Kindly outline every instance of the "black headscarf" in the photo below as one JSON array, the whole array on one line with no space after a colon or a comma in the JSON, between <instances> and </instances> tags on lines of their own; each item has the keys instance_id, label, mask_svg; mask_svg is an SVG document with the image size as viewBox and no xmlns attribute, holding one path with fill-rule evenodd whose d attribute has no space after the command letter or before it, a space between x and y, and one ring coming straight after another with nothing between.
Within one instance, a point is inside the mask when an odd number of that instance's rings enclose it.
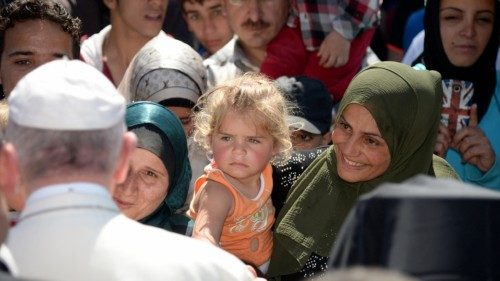
<instances>
[{"instance_id":1,"label":"black headscarf","mask_svg":"<svg viewBox=\"0 0 500 281\"><path fill-rule=\"evenodd\" d=\"M435 70L441 73L443 79L453 79L470 81L474 83L474 94L471 101L472 104L477 103L479 121L484 116L491 101L496 85L496 71L495 66L498 49L499 47L500 5L498 0L494 0L495 4L495 15L493 31L489 41L484 51L475 63L468 67L455 67L449 60L445 53L440 32L439 14L440 8L440 0L428 0L425 7L424 26L425 30L424 49L423 53L414 63L422 63L430 70Z\"/></svg>"}]
</instances>

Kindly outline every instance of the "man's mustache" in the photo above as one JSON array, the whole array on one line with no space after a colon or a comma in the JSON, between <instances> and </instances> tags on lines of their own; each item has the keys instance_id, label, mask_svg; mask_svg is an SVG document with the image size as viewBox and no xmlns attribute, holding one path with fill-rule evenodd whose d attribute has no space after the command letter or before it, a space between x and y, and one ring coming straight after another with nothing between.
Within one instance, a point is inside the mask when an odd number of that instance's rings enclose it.
<instances>
[{"instance_id":1,"label":"man's mustache","mask_svg":"<svg viewBox=\"0 0 500 281\"><path fill-rule=\"evenodd\" d=\"M262 20L259 20L255 22L250 19L243 23L242 27L246 28L255 29L261 29L266 28L270 26L270 23L266 22Z\"/></svg>"}]
</instances>

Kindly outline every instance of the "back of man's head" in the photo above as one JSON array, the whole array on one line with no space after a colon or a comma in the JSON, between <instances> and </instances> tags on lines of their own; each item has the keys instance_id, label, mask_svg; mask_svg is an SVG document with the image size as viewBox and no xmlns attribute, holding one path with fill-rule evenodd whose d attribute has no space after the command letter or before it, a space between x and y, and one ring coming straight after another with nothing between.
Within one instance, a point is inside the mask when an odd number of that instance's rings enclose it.
<instances>
[{"instance_id":1,"label":"back of man's head","mask_svg":"<svg viewBox=\"0 0 500 281\"><path fill-rule=\"evenodd\" d=\"M22 183L28 184L49 178L72 179L88 175L98 177L111 178L122 146L125 129L124 123L125 101L108 79L94 68L80 61L56 60L38 67L19 81L9 97L9 119L6 132L6 140L14 145L17 153Z\"/></svg>"},{"instance_id":2,"label":"back of man's head","mask_svg":"<svg viewBox=\"0 0 500 281\"><path fill-rule=\"evenodd\" d=\"M3 7L0 13L0 54L3 50L5 34L6 30L13 27L18 22L29 20L47 20L55 23L60 26L63 31L71 35L73 39L73 58L79 58L79 44L81 28L81 21L77 18L73 18L70 13L59 1L47 0L16 0Z\"/></svg>"}]
</instances>

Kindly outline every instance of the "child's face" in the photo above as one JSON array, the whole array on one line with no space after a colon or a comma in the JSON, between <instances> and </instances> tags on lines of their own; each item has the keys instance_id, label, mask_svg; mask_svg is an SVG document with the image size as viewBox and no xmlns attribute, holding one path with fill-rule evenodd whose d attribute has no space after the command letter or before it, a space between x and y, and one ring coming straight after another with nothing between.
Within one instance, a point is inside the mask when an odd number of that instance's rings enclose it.
<instances>
[{"instance_id":1,"label":"child's face","mask_svg":"<svg viewBox=\"0 0 500 281\"><path fill-rule=\"evenodd\" d=\"M268 132L254 123L247 114L243 114L236 112L228 112L222 120L220 128L211 137L211 146L215 162L220 169L232 178L244 184L249 185L258 183L259 179L261 173L272 158L278 151L273 138Z\"/></svg>"}]
</instances>

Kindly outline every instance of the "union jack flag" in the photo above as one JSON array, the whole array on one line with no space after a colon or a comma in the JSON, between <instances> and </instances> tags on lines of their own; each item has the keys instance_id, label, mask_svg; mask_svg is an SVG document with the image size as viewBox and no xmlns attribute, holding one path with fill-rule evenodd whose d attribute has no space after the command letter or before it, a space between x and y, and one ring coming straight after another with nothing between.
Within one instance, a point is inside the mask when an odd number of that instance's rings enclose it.
<instances>
[{"instance_id":1,"label":"union jack flag","mask_svg":"<svg viewBox=\"0 0 500 281\"><path fill-rule=\"evenodd\" d=\"M441 115L441 122L448 127L451 137L462 128L468 125L470 117L470 109L472 97L474 93L474 87L473 83L469 81L449 79L443 79L442 83L444 95L443 98L443 105Z\"/></svg>"}]
</instances>

